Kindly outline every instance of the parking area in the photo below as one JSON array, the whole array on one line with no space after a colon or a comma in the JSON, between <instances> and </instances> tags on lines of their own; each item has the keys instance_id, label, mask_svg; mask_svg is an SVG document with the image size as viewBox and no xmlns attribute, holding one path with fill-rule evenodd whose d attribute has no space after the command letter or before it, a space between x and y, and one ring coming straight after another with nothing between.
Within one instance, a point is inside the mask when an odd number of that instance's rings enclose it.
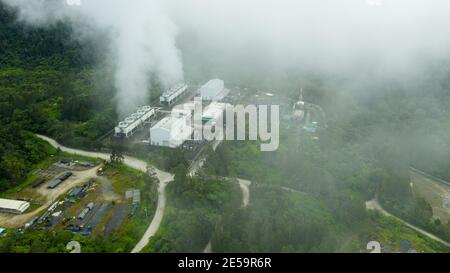
<instances>
[{"instance_id":1,"label":"parking area","mask_svg":"<svg viewBox=\"0 0 450 273\"><path fill-rule=\"evenodd\" d=\"M113 215L106 225L103 233L106 237L107 236L109 235L120 227L127 216L129 211L129 207L128 204L121 204L116 206L115 210Z\"/></svg>"},{"instance_id":2,"label":"parking area","mask_svg":"<svg viewBox=\"0 0 450 273\"><path fill-rule=\"evenodd\" d=\"M25 214L15 215L0 213L0 225L10 228L16 228L23 227L33 221L34 218L38 217L40 218L44 215L47 217L53 216L51 215L59 210L53 209L65 204L64 198L60 199L73 188L83 185L91 178L96 177L97 167L82 171L73 171L71 176L63 181L54 188L49 188L49 185L53 183L55 179L56 179L67 172L60 173L36 187L30 186L25 188L14 194L15 199L25 200L31 203L32 207Z\"/></svg>"}]
</instances>

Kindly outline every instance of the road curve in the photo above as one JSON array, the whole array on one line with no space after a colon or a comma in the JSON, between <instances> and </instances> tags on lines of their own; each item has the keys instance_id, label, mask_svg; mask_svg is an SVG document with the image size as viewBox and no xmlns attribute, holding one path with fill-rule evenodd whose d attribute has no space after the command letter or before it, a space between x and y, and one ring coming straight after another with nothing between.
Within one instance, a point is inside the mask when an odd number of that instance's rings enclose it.
<instances>
[{"instance_id":1,"label":"road curve","mask_svg":"<svg viewBox=\"0 0 450 273\"><path fill-rule=\"evenodd\" d=\"M157 231L162 221L166 204L166 195L165 188L169 182L173 181L174 175L170 173L162 171L152 166L150 166L145 162L136 158L128 156L124 156L124 164L135 169L146 172L149 167L153 169L160 182L158 190L158 204L152 221L141 239L132 250L132 253L139 253L148 243L150 239ZM66 147L60 144L55 140L46 136L37 134L38 137L46 141L55 148L60 148L63 152L106 160L110 160L110 154L104 153L87 151ZM239 185L242 191L243 197L242 196L243 202L242 207L247 207L250 199L250 193L249 188L251 181L242 179L238 179ZM196 168L194 168L193 173L194 175L202 166L202 164L198 164ZM220 143L220 142L216 142L213 146L214 151Z\"/></svg>"},{"instance_id":2,"label":"road curve","mask_svg":"<svg viewBox=\"0 0 450 273\"><path fill-rule=\"evenodd\" d=\"M250 199L250 192L249 188L251 184L251 181L238 178L238 182L242 192L242 208L246 208L248 206ZM211 241L210 240L205 248L204 247L203 253L213 253Z\"/></svg>"},{"instance_id":3,"label":"road curve","mask_svg":"<svg viewBox=\"0 0 450 273\"><path fill-rule=\"evenodd\" d=\"M243 202L242 207L244 208L248 206L250 198L250 193L249 188L251 184L251 181L246 180L238 178L239 185L242 191L243 197Z\"/></svg>"},{"instance_id":4,"label":"road curve","mask_svg":"<svg viewBox=\"0 0 450 273\"><path fill-rule=\"evenodd\" d=\"M385 210L384 209L378 201L376 197L373 199L366 202L366 209L372 210L376 210L380 211L383 215L393 217L401 222L405 225L419 233L432 239L439 242L448 247L450 247L450 243L422 229L403 220L394 215L391 214Z\"/></svg>"},{"instance_id":5,"label":"road curve","mask_svg":"<svg viewBox=\"0 0 450 273\"><path fill-rule=\"evenodd\" d=\"M166 203L166 198L165 189L168 183L173 180L173 174L165 172L153 167L156 175L160 182L158 190L158 205L154 216L148 228L141 239L137 244L132 251L132 253L139 253L148 243L150 238L157 232L162 220ZM386 216L390 216L395 218L410 228L420 233L449 247L450 247L450 243L424 230L401 219L391 214L382 208L377 199L376 198L366 202L366 208L379 211ZM105 153L93 152L70 148L61 145L53 139L46 136L37 134L38 137L46 141L55 148L60 148L63 152L90 157L98 158L106 160L110 160L110 155ZM124 164L141 171L146 172L148 167L151 167L145 162L136 158L128 156L124 156ZM248 205L250 196L249 191L250 181L246 180L238 179L243 195L243 208Z\"/></svg>"},{"instance_id":6,"label":"road curve","mask_svg":"<svg viewBox=\"0 0 450 273\"><path fill-rule=\"evenodd\" d=\"M145 172L147 171L148 167L152 167L159 181L158 194L158 202L155 214L149 226L141 239L137 244L132 251L132 253L138 253L148 244L149 240L157 231L161 223L163 217L166 204L166 196L165 189L168 183L173 180L173 174L168 173L149 165L145 162L136 158L128 156L124 156L124 164L132 168ZM36 136L46 141L55 148L60 148L64 152L72 154L109 160L111 155L105 153L93 152L70 148L61 145L53 139L43 135L38 135Z\"/></svg>"}]
</instances>

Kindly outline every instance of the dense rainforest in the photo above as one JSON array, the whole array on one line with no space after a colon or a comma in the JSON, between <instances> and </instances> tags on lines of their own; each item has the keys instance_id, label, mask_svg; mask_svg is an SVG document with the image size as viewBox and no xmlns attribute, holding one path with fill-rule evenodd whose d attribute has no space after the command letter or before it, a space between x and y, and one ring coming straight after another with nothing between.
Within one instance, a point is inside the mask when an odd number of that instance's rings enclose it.
<instances>
[{"instance_id":1,"label":"dense rainforest","mask_svg":"<svg viewBox=\"0 0 450 273\"><path fill-rule=\"evenodd\" d=\"M205 170L208 175L240 177L252 180L252 198L248 209L238 209L236 187L228 186L219 180L205 180L186 178L186 170L177 162L179 155L168 157L167 167L178 173L175 183L169 187L169 210L162 228L146 249L161 252L199 250L211 239L214 250L227 252L234 251L268 252L339 251L346 234L373 231L367 226L377 218L366 212L364 202L378 195L380 202L390 211L445 238L450 241L450 223L435 223L430 213L430 205L419 196L413 195L409 189L409 168L412 166L445 180L450 180L450 62L442 60L426 64L423 68L402 77L388 78L378 75L375 70L348 71L342 75L305 74L300 77L294 73L278 78L265 78L285 96L297 99L299 86L304 86L306 101L322 106L326 114L326 127L318 132L319 139L314 139L294 128L286 126L281 128L280 149L273 153L261 153L255 143L247 142L223 143L216 152L210 151ZM49 150L45 143L34 137L33 133L47 134L67 145L101 150L103 144L97 140L114 127L117 120L113 81L109 67L101 65L105 52L101 50L102 37L92 37L83 42L73 39L71 27L62 23L40 28L27 26L16 20L17 14L0 3L0 138L0 192L21 183L37 163L49 156ZM3 250L11 250L16 242L37 242L24 251L63 251L63 246L53 242L68 240L69 234L40 234L11 237L1 245ZM93 251L106 251L93 244L89 249ZM253 79L254 88L266 88L256 85L259 79ZM279 187L287 187L295 191L285 191ZM186 225L191 225L194 229L184 230Z\"/></svg>"},{"instance_id":2,"label":"dense rainforest","mask_svg":"<svg viewBox=\"0 0 450 273\"><path fill-rule=\"evenodd\" d=\"M82 44L73 39L71 28L67 25L60 23L44 28L29 27L17 20L17 14L0 2L0 121L2 125L0 129L0 190L4 190L21 182L36 163L49 155L45 145L29 132L48 134L67 144L84 147L97 147L95 140L113 127L116 120L114 103L109 94L112 86L101 86L94 83L94 77L108 75L108 72L93 68L101 53L91 40Z\"/></svg>"},{"instance_id":3,"label":"dense rainforest","mask_svg":"<svg viewBox=\"0 0 450 273\"><path fill-rule=\"evenodd\" d=\"M287 126L281 127L280 148L274 153L259 152L258 144L246 142L227 142L221 146L205 165L207 172L215 174L243 177L264 185L288 187L314 197L332 217L339 224L330 225L359 230L362 224L370 221L364 203L376 196L385 208L392 213L450 241L450 222L442 222L433 217L432 209L429 203L411 190L410 167L414 167L450 182L450 143L448 139L450 132L450 74L446 62L437 62L404 78L373 78L369 80L358 79L359 72L355 72L352 79L330 78L312 78L305 89L305 100L322 106L326 115L326 126L318 131L317 138ZM260 245L250 238L243 238L231 244L222 238L223 234L236 234L241 226L247 226L249 235L256 233L264 217L259 215L266 214L279 219L273 222L272 230L285 230L279 233L271 232L273 241L280 241L280 236L288 241L288 228L283 225L277 226L276 222L288 218L293 222L296 217L268 213L256 203L274 201L268 198L259 200L266 193L257 187L252 190L257 199L249 209L255 215L248 215L249 211L243 212L243 216L235 215L223 223L228 230L218 229L217 243L221 250L230 251L241 248L262 251L281 251L268 245ZM277 205L288 202L282 190L276 194ZM294 203L284 205L279 210L288 214ZM350 80L356 81L355 86L347 86ZM316 214L311 208L309 212L311 218ZM301 248L293 247L301 252L304 244L299 244ZM329 230L321 235L326 236Z\"/></svg>"}]
</instances>

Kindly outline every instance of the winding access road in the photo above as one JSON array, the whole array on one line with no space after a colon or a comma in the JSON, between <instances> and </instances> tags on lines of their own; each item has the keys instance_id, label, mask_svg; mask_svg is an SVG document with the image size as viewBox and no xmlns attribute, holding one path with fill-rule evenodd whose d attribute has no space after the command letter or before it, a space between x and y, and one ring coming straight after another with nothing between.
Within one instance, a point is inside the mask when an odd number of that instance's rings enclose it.
<instances>
[{"instance_id":1,"label":"winding access road","mask_svg":"<svg viewBox=\"0 0 450 273\"><path fill-rule=\"evenodd\" d=\"M148 244L149 240L157 231L162 221L166 204L166 194L165 189L169 182L173 181L174 175L155 168L154 166L149 166L146 162L136 158L128 156L124 156L124 164L132 168L145 172L150 167L154 170L155 174L159 181L158 194L158 204L153 218L149 226L140 241L136 245L132 251L132 253L138 253ZM46 141L55 148L60 148L64 152L72 154L108 160L110 159L110 155L105 153L93 152L70 148L61 145L53 139L42 135L38 135L36 136Z\"/></svg>"},{"instance_id":2,"label":"winding access road","mask_svg":"<svg viewBox=\"0 0 450 273\"><path fill-rule=\"evenodd\" d=\"M448 247L450 247L450 243L426 231L420 228L401 219L396 216L391 214L384 209L381 205L376 197L375 198L366 202L366 209L372 210L376 210L380 211L383 215L393 217L401 222L408 227L425 236L429 238L439 242L444 245Z\"/></svg>"},{"instance_id":3,"label":"winding access road","mask_svg":"<svg viewBox=\"0 0 450 273\"><path fill-rule=\"evenodd\" d=\"M250 199L250 190L249 188L251 184L251 181L237 178L239 179L237 179L242 192L242 208L246 208L248 206ZM204 247L203 253L213 253L212 248L212 244L210 240L205 248Z\"/></svg>"},{"instance_id":4,"label":"winding access road","mask_svg":"<svg viewBox=\"0 0 450 273\"><path fill-rule=\"evenodd\" d=\"M132 253L139 253L148 243L151 237L155 235L159 228L162 221L166 204L166 193L165 189L169 182L173 181L174 175L170 173L160 170L155 167L148 164L144 161L130 156L124 156L124 164L139 171L146 172L150 168L154 170L155 174L159 181L158 194L158 202L155 214L149 226L141 239L132 250ZM106 160L110 160L110 154L98 152L94 152L77 149L66 147L60 144L55 140L46 136L37 134L36 136L43 140L47 141L53 147L58 148L62 151L67 153ZM239 185L243 194L243 207L246 207L249 203L250 196L249 189L251 182L247 180L238 179ZM202 166L202 164L195 164L191 175L194 175ZM221 142L218 142L213 145L214 151Z\"/></svg>"},{"instance_id":5,"label":"winding access road","mask_svg":"<svg viewBox=\"0 0 450 273\"><path fill-rule=\"evenodd\" d=\"M166 194L165 189L169 182L173 181L174 175L170 173L165 172L147 164L146 162L136 158L128 156L124 156L124 164L132 168L145 172L151 167L159 181L158 194L158 205L154 216L149 226L140 241L136 245L132 251L132 253L138 253L148 244L149 240L157 231L162 221L166 204ZM380 211L383 215L394 217L410 228L420 233L449 247L450 247L450 243L424 230L397 217L384 210L376 198L366 202L366 208ZM64 152L72 154L108 160L110 159L110 154L105 153L86 151L63 146L53 139L43 135L38 135L36 136L46 141L55 148L59 148ZM250 197L249 188L251 182L247 180L238 179L239 185L243 194L243 207L248 206ZM193 170L193 174L195 174L201 166L199 166ZM210 252L210 245L208 245L205 252ZM284 188L286 190L290 190L292 189Z\"/></svg>"}]
</instances>

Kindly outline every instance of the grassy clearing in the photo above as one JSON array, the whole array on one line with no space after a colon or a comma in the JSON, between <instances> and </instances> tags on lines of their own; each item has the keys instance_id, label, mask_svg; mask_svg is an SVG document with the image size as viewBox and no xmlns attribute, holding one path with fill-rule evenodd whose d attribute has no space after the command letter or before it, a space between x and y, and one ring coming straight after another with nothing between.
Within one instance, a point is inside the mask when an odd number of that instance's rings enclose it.
<instances>
[{"instance_id":1,"label":"grassy clearing","mask_svg":"<svg viewBox=\"0 0 450 273\"><path fill-rule=\"evenodd\" d=\"M405 240L410 242L413 249L420 253L446 253L450 252L450 248L445 246L440 243L421 234L409 228L395 218L383 216L377 212L370 212L370 218L365 228L358 239L351 244L349 246L345 251L359 252L359 250L366 251L366 243L374 240L380 242L382 246L387 246L391 252L400 252L400 245L401 241Z\"/></svg>"},{"instance_id":2,"label":"grassy clearing","mask_svg":"<svg viewBox=\"0 0 450 273\"><path fill-rule=\"evenodd\" d=\"M103 245L95 251L114 252L130 252L134 245L139 241L152 219L156 208L157 196L157 184L155 179L141 172L127 166L118 164L107 164L105 168L105 178L110 180L114 193L121 197L119 200L113 202L113 206L105 216L94 231L94 238L82 238L78 235L74 235L83 244L90 245L92 240ZM60 153L56 156L56 150L52 148L51 153L52 155L34 166L32 170L24 181L19 185L0 194L0 197L16 198L19 194L24 194L32 190L31 185L38 177L33 173L39 169L45 170L49 168L52 164L62 159L66 159L90 162L96 165L103 161L97 159L64 153ZM129 201L125 199L125 191L132 188L141 190L141 206L133 217L126 217L119 228L106 239L103 235L103 229L108 222L112 217L117 207L116 203L124 203ZM91 191L86 197L76 202L65 214L67 216L76 216L89 202L93 202L101 200L102 194L99 181L97 181L95 190ZM63 230L64 226L60 223L55 227L54 232L63 234L68 232ZM39 204L31 204L30 212L38 208ZM32 231L30 232L38 234L41 231Z\"/></svg>"},{"instance_id":3,"label":"grassy clearing","mask_svg":"<svg viewBox=\"0 0 450 273\"><path fill-rule=\"evenodd\" d=\"M97 165L101 163L101 160L82 156L69 154L63 152L56 154L56 150L50 146L48 148L51 155L42 161L37 164L33 166L32 171L30 171L25 179L20 183L18 185L3 192L0 192L0 197L5 198L16 198L17 194L30 187L36 180L40 178L35 172L40 169L45 170L49 168L54 163L60 160L74 160L89 162Z\"/></svg>"},{"instance_id":4,"label":"grassy clearing","mask_svg":"<svg viewBox=\"0 0 450 273\"><path fill-rule=\"evenodd\" d=\"M115 164L108 164L105 168L105 175L111 182L115 192L123 196L127 190L133 188L141 190L141 204L136 214L132 217L127 217L120 228L111 236L111 242L115 247L114 252L130 252L134 246L141 238L152 219L156 209L157 197L157 184L155 179L149 176L144 173L123 165ZM105 218L102 224L106 224L108 220L107 219L112 217L112 213Z\"/></svg>"}]
</instances>

